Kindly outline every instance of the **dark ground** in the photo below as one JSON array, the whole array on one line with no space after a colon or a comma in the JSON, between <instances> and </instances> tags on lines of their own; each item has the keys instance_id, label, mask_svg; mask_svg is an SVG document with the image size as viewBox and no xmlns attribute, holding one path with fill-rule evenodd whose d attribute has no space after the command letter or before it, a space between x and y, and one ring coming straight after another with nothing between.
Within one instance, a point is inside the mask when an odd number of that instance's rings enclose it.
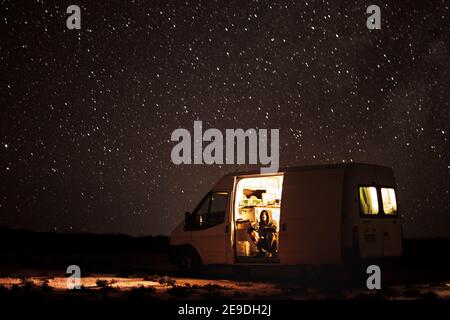
<instances>
[{"instance_id":1,"label":"dark ground","mask_svg":"<svg viewBox=\"0 0 450 320\"><path fill-rule=\"evenodd\" d=\"M376 261L382 271L382 290L369 291L365 286L365 265L351 275L350 268L324 269L318 274L311 274L300 268L281 269L274 267L253 269L249 272L236 271L231 268L210 268L195 277L187 277L181 274L167 260L169 238L164 236L136 238L124 235L35 233L30 231L0 228L0 302L19 299L44 300L87 300L198 299L332 299L445 300L450 299L450 260L447 253L450 246L450 239L410 239L404 241L404 253L402 258L394 261ZM79 265L82 271L82 290L66 290L66 267L73 264Z\"/></svg>"}]
</instances>

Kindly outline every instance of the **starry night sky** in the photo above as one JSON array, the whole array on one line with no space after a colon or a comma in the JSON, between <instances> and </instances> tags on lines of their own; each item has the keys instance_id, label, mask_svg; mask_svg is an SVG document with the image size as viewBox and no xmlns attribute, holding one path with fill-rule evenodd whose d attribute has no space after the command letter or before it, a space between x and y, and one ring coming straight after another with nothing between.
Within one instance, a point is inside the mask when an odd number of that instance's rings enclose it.
<instances>
[{"instance_id":1,"label":"starry night sky","mask_svg":"<svg viewBox=\"0 0 450 320\"><path fill-rule=\"evenodd\" d=\"M203 128L280 128L280 166L352 162L367 162L392 166L396 174L400 204L406 237L450 236L449 185L450 164L448 139L450 116L449 101L450 1L210 1L28 1L1 1L0 54L0 225L44 231L146 234L168 234L221 176L232 171L257 167L230 165L173 165L169 154L175 143L170 141L171 132L180 126L193 132L193 120L203 120ZM67 30L65 9L72 3L82 7L81 30ZM371 4L380 5L382 15L381 30L367 30L366 25L366 7Z\"/></svg>"}]
</instances>

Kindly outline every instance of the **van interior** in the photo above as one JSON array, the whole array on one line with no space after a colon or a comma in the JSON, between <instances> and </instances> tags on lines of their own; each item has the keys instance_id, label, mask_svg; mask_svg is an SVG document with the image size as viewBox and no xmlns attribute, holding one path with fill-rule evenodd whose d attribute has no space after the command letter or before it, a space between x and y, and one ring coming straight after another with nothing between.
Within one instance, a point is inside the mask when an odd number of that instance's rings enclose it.
<instances>
[{"instance_id":1,"label":"van interior","mask_svg":"<svg viewBox=\"0 0 450 320\"><path fill-rule=\"evenodd\" d=\"M281 198L282 193L283 175L277 175L275 176L269 176L242 178L238 179L235 190L234 216L235 230L236 258L240 261L265 260L263 261L277 260L278 249L279 245L278 239L280 220Z\"/></svg>"}]
</instances>

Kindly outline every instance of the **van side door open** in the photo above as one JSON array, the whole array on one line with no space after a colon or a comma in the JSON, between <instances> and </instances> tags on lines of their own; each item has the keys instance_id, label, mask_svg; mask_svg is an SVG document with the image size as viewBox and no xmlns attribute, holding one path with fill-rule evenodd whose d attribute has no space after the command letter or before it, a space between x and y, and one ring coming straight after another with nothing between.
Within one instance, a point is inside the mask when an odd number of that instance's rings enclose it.
<instances>
[{"instance_id":1,"label":"van side door open","mask_svg":"<svg viewBox=\"0 0 450 320\"><path fill-rule=\"evenodd\" d=\"M265 175L238 177L234 192L235 196L234 202L235 250L236 261L246 263L278 263L279 232L282 188L283 182L283 174Z\"/></svg>"}]
</instances>

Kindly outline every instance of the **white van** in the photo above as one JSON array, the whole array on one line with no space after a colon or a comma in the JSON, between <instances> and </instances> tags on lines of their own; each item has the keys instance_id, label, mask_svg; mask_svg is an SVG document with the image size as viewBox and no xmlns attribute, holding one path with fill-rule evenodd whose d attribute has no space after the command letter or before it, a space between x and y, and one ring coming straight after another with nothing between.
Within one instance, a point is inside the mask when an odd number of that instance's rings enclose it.
<instances>
[{"instance_id":1,"label":"white van","mask_svg":"<svg viewBox=\"0 0 450 320\"><path fill-rule=\"evenodd\" d=\"M350 258L376 258L400 256L402 251L402 231L397 204L394 175L391 168L377 165L352 163L348 164L287 168L273 174L262 174L258 172L251 172L232 174L223 177L205 196L191 213L186 212L185 219L172 232L170 240L170 260L185 270L192 270L202 265L257 265L268 264L291 265L341 265ZM271 222L270 241L261 242L261 238L267 240L266 234L258 233L267 226L267 222L259 220L266 214Z\"/></svg>"}]
</instances>

